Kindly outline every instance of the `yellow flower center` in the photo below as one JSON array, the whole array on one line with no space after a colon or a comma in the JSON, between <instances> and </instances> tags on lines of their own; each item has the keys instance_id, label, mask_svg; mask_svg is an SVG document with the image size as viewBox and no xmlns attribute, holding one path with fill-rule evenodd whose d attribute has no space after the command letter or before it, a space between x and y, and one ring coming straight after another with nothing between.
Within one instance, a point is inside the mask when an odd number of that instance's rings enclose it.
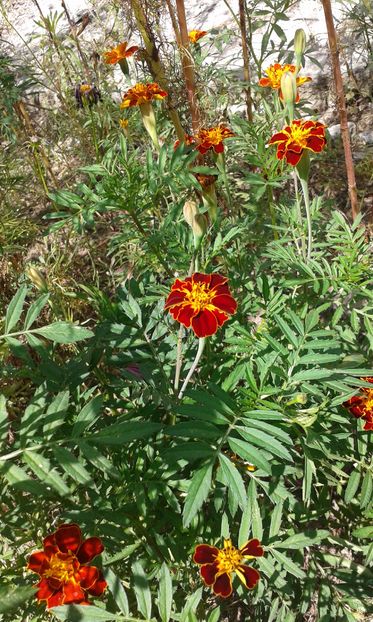
<instances>
[{"instance_id":1,"label":"yellow flower center","mask_svg":"<svg viewBox=\"0 0 373 622\"><path fill-rule=\"evenodd\" d=\"M90 91L92 87L90 87L92 86L87 84L83 84L80 86L80 90L81 94L85 94L83 93Z\"/></svg>"},{"instance_id":2,"label":"yellow flower center","mask_svg":"<svg viewBox=\"0 0 373 622\"><path fill-rule=\"evenodd\" d=\"M292 65L287 64L280 67L281 68L276 68L272 66L266 70L267 75L271 83L272 88L280 88L282 75L286 72L290 71L290 72L294 73L296 68Z\"/></svg>"},{"instance_id":3,"label":"yellow flower center","mask_svg":"<svg viewBox=\"0 0 373 622\"><path fill-rule=\"evenodd\" d=\"M301 126L296 125L292 125L290 134L288 142L296 142L300 147L305 148L307 145L307 139L310 133L310 128L305 128Z\"/></svg>"},{"instance_id":4,"label":"yellow flower center","mask_svg":"<svg viewBox=\"0 0 373 622\"><path fill-rule=\"evenodd\" d=\"M192 291L186 291L186 297L187 301L193 308L193 310L199 312L204 309L210 304L212 299L214 295L213 291L209 290L207 284L203 283L192 283Z\"/></svg>"},{"instance_id":5,"label":"yellow flower center","mask_svg":"<svg viewBox=\"0 0 373 622\"><path fill-rule=\"evenodd\" d=\"M226 539L224 542L224 548L220 550L217 556L218 568L218 573L231 573L237 569L241 565L243 557L239 550L235 548L232 544L230 539Z\"/></svg>"},{"instance_id":6,"label":"yellow flower center","mask_svg":"<svg viewBox=\"0 0 373 622\"><path fill-rule=\"evenodd\" d=\"M58 553L53 555L49 561L49 568L44 572L43 576L47 578L52 578L63 583L67 583L74 579L74 575L77 569L74 566L74 562L77 558L73 555L69 555L65 557L61 557Z\"/></svg>"},{"instance_id":7,"label":"yellow flower center","mask_svg":"<svg viewBox=\"0 0 373 622\"><path fill-rule=\"evenodd\" d=\"M365 389L366 394L367 396L367 400L366 398L364 406L366 410L373 410L373 389Z\"/></svg>"}]
</instances>

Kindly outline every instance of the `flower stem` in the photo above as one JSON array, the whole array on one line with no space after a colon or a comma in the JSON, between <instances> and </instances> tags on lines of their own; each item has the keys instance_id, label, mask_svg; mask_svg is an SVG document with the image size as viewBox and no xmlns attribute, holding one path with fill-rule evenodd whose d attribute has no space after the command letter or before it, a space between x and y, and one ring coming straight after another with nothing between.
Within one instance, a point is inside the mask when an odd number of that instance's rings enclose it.
<instances>
[{"instance_id":1,"label":"flower stem","mask_svg":"<svg viewBox=\"0 0 373 622\"><path fill-rule=\"evenodd\" d=\"M301 247L302 253L304 260L306 257L306 248L304 235L303 224L302 214L301 210L299 193L298 184L298 177L296 171L294 171L293 178L294 182L295 198L296 204L297 218L299 226L301 239ZM296 244L299 252L300 251L297 241Z\"/></svg>"},{"instance_id":2,"label":"flower stem","mask_svg":"<svg viewBox=\"0 0 373 622\"><path fill-rule=\"evenodd\" d=\"M224 153L220 153L217 155L217 159L216 161L218 168L222 175L226 191L229 209L232 210L232 198L230 192L228 179L226 171L225 158Z\"/></svg>"},{"instance_id":3,"label":"flower stem","mask_svg":"<svg viewBox=\"0 0 373 622\"><path fill-rule=\"evenodd\" d=\"M176 393L179 387L180 376L182 363L182 343L183 329L183 325L180 325L179 332L178 330L177 346L176 363L175 372L174 387ZM195 253L192 258L188 274L188 276L191 276L195 270L195 267L197 259L197 253Z\"/></svg>"},{"instance_id":4,"label":"flower stem","mask_svg":"<svg viewBox=\"0 0 373 622\"><path fill-rule=\"evenodd\" d=\"M204 338L199 338L199 343L198 348L195 359L185 379L181 389L177 398L181 399L191 378L197 367L202 355L206 342L206 338L202 337Z\"/></svg>"},{"instance_id":5,"label":"flower stem","mask_svg":"<svg viewBox=\"0 0 373 622\"><path fill-rule=\"evenodd\" d=\"M312 244L312 225L310 209L309 191L308 187L308 183L305 179L300 179L304 200L306 213L307 225L308 236L307 251L307 260L310 260L311 256Z\"/></svg>"}]
</instances>

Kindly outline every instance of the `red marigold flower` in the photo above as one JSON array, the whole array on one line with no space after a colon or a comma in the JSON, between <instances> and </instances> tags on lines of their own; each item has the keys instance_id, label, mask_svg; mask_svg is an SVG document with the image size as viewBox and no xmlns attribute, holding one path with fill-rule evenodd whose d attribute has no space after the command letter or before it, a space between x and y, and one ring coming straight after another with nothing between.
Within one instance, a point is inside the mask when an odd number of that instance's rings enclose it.
<instances>
[{"instance_id":1,"label":"red marigold flower","mask_svg":"<svg viewBox=\"0 0 373 622\"><path fill-rule=\"evenodd\" d=\"M191 327L198 338L210 336L217 332L218 327L222 326L237 309L237 303L231 295L227 282L227 278L217 274L203 274L197 272L184 280L176 279L166 300L165 309L169 311L173 317L187 328Z\"/></svg>"},{"instance_id":2,"label":"red marigold flower","mask_svg":"<svg viewBox=\"0 0 373 622\"><path fill-rule=\"evenodd\" d=\"M165 98L168 94L167 92L161 89L157 83L137 83L134 87L130 89L124 94L122 103L120 104L120 108L126 108L136 106L141 106L141 105L149 102L154 99L161 99Z\"/></svg>"},{"instance_id":3,"label":"red marigold flower","mask_svg":"<svg viewBox=\"0 0 373 622\"><path fill-rule=\"evenodd\" d=\"M294 120L291 125L283 128L281 132L274 134L270 139L269 144L278 144L277 153L277 158L282 160L284 157L289 164L296 166L300 160L305 149L318 153L322 151L326 144L325 130L326 126L319 122L299 120Z\"/></svg>"},{"instance_id":4,"label":"red marigold flower","mask_svg":"<svg viewBox=\"0 0 373 622\"><path fill-rule=\"evenodd\" d=\"M371 389L365 387L361 387L362 394L354 396L342 405L345 407L357 418L361 418L365 421L364 430L368 431L373 430L373 388ZM373 384L373 377L361 378L365 381Z\"/></svg>"},{"instance_id":5,"label":"red marigold flower","mask_svg":"<svg viewBox=\"0 0 373 622\"><path fill-rule=\"evenodd\" d=\"M139 48L138 46L132 46L127 49L128 42L124 41L117 46L108 51L103 54L105 64L114 64L118 63L122 60L128 58L134 54Z\"/></svg>"},{"instance_id":6,"label":"red marigold flower","mask_svg":"<svg viewBox=\"0 0 373 622\"><path fill-rule=\"evenodd\" d=\"M106 590L107 584L100 570L96 566L85 565L102 552L104 548L100 539L94 536L83 541L81 531L77 524L63 524L53 533L44 539L44 550L31 554L26 568L40 575L41 579L37 585L38 589L36 596L37 600L46 602L48 608L71 603L85 605L89 604L86 595L99 596Z\"/></svg>"},{"instance_id":7,"label":"red marigold flower","mask_svg":"<svg viewBox=\"0 0 373 622\"><path fill-rule=\"evenodd\" d=\"M224 140L229 137L236 136L233 132L223 124L219 124L218 126L210 128L201 128L197 134L198 145L197 148L201 154L205 154L208 150L213 149L217 153L223 153L224 150L223 141Z\"/></svg>"},{"instance_id":8,"label":"red marigold flower","mask_svg":"<svg viewBox=\"0 0 373 622\"><path fill-rule=\"evenodd\" d=\"M286 64L282 65L278 63L275 63L267 68L265 71L266 77L261 78L259 81L259 85L263 87L270 87L275 90L278 90L280 98L283 99L281 89L281 79L283 74L287 72L296 73L296 66L291 64ZM296 76L296 83L297 87L307 82L312 80L312 78L307 76L306 77ZM299 100L299 93L297 93L296 102L300 101Z\"/></svg>"},{"instance_id":9,"label":"red marigold flower","mask_svg":"<svg viewBox=\"0 0 373 622\"><path fill-rule=\"evenodd\" d=\"M207 33L208 35L208 31L193 30L188 33L189 41L193 44L197 43L199 39L200 39L206 35Z\"/></svg>"},{"instance_id":10,"label":"red marigold flower","mask_svg":"<svg viewBox=\"0 0 373 622\"><path fill-rule=\"evenodd\" d=\"M249 566L244 565L243 561L263 556L264 552L262 547L258 539L250 539L241 549L236 549L232 544L231 539L225 539L223 549L204 544L197 545L193 557L193 561L200 565L200 573L203 580L206 585L212 588L215 595L225 598L229 597L232 593L232 583L231 574L235 572L247 589L253 589L256 585L260 578L260 573L255 569Z\"/></svg>"}]
</instances>

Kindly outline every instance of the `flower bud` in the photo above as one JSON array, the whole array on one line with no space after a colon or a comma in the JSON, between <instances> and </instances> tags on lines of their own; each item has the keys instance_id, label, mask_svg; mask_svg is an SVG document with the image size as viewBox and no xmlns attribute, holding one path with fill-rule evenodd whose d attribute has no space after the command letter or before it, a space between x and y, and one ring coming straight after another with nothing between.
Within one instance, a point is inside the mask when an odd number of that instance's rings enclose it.
<instances>
[{"instance_id":1,"label":"flower bud","mask_svg":"<svg viewBox=\"0 0 373 622\"><path fill-rule=\"evenodd\" d=\"M295 101L297 96L296 78L294 72L287 71L282 74L281 80L281 90L282 98L285 104L286 104L290 107L294 106Z\"/></svg>"},{"instance_id":2,"label":"flower bud","mask_svg":"<svg viewBox=\"0 0 373 622\"><path fill-rule=\"evenodd\" d=\"M26 266L28 267L24 270L26 275L39 291L42 291L47 292L48 290L48 285L46 280L41 273L41 272L32 266Z\"/></svg>"},{"instance_id":3,"label":"flower bud","mask_svg":"<svg viewBox=\"0 0 373 622\"><path fill-rule=\"evenodd\" d=\"M207 231L207 220L205 215L197 213L194 217L193 222L192 228L194 236L194 244L197 251L203 238Z\"/></svg>"},{"instance_id":4,"label":"flower bud","mask_svg":"<svg viewBox=\"0 0 373 622\"><path fill-rule=\"evenodd\" d=\"M186 201L183 208L183 213L185 221L186 221L191 228L193 228L193 224L194 218L198 213L198 209L197 204L193 201Z\"/></svg>"},{"instance_id":5,"label":"flower bud","mask_svg":"<svg viewBox=\"0 0 373 622\"><path fill-rule=\"evenodd\" d=\"M306 35L304 30L302 29L297 29L294 36L294 49L295 55L301 57L305 50L306 44Z\"/></svg>"}]
</instances>

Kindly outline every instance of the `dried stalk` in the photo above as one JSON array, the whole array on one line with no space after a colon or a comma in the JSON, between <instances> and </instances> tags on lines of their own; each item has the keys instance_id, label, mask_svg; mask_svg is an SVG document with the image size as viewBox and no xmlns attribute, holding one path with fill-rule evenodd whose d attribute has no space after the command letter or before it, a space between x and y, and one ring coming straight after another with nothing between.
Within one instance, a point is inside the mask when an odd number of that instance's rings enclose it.
<instances>
[{"instance_id":1,"label":"dried stalk","mask_svg":"<svg viewBox=\"0 0 373 622\"><path fill-rule=\"evenodd\" d=\"M189 50L189 41L188 32L185 9L184 0L176 0L176 5L180 31L181 39L181 44L180 51L189 104L191 113L193 133L196 135L201 126L201 115L196 94L196 85L193 58Z\"/></svg>"},{"instance_id":2,"label":"dried stalk","mask_svg":"<svg viewBox=\"0 0 373 622\"><path fill-rule=\"evenodd\" d=\"M80 45L78 37L76 33L76 27L70 15L64 0L61 0L61 4L66 16L71 30L71 34L73 38L79 55L83 66L87 81L90 82L90 72L86 57Z\"/></svg>"},{"instance_id":3,"label":"dried stalk","mask_svg":"<svg viewBox=\"0 0 373 622\"><path fill-rule=\"evenodd\" d=\"M341 134L343 143L348 185L348 190L351 206L353 220L357 217L359 211L354 165L352 155L347 115L346 104L339 58L339 53L330 0L322 0L327 28L329 45L337 98L341 129Z\"/></svg>"},{"instance_id":4,"label":"dried stalk","mask_svg":"<svg viewBox=\"0 0 373 622\"><path fill-rule=\"evenodd\" d=\"M239 0L239 8L240 26L242 47L243 61L243 73L244 79L248 86L245 89L245 95L248 121L252 123L253 121L252 100L250 83L251 79L250 70L249 51L247 41L246 21L245 8L245 0Z\"/></svg>"},{"instance_id":5,"label":"dried stalk","mask_svg":"<svg viewBox=\"0 0 373 622\"><path fill-rule=\"evenodd\" d=\"M144 42L146 50L148 65L154 80L165 90L170 94L170 88L162 65L159 56L157 48L155 43L155 39L142 7L140 0L130 0L132 9L136 20L137 26ZM172 97L168 96L166 103L170 118L175 128L179 140L184 142L184 131L181 124L179 116L172 102Z\"/></svg>"}]
</instances>

